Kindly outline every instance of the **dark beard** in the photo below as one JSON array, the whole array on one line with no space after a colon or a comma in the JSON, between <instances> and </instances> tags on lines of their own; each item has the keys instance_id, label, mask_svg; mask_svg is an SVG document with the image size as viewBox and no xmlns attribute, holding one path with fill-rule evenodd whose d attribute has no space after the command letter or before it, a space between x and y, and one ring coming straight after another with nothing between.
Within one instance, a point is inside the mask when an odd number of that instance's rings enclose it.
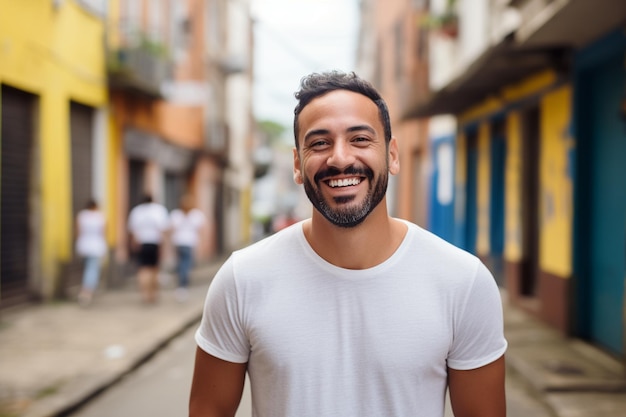
<instances>
[{"instance_id":1,"label":"dark beard","mask_svg":"<svg viewBox=\"0 0 626 417\"><path fill-rule=\"evenodd\" d=\"M343 171L333 168L317 173L314 177L315 186L305 177L303 182L305 193L313 205L328 221L337 226L345 228L351 228L356 226L363 222L366 218L377 206L385 197L388 183L387 169L384 174L379 177L375 184L372 183L374 175L372 170L368 168L362 169L357 169L353 167L349 167ZM357 175L364 176L368 179L369 187L367 195L365 199L361 205L335 209L331 207L324 198L320 190L321 179L341 174L348 175ZM346 204L353 200L354 196L342 196L333 199L336 204Z\"/></svg>"}]
</instances>

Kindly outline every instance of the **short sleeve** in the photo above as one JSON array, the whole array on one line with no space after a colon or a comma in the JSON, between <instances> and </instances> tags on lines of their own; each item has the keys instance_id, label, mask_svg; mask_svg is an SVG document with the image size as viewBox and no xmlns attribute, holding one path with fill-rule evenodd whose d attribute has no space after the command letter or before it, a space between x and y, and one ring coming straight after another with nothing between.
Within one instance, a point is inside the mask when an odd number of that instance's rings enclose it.
<instances>
[{"instance_id":1,"label":"short sleeve","mask_svg":"<svg viewBox=\"0 0 626 417\"><path fill-rule=\"evenodd\" d=\"M475 369L488 364L494 361L503 355L507 347L507 342L504 336L503 327L503 317L501 296L497 285L489 270L479 261L472 285L468 289L466 296L461 298L454 315L454 332L452 346L449 353L447 363L450 368L461 370Z\"/></svg>"},{"instance_id":2,"label":"short sleeve","mask_svg":"<svg viewBox=\"0 0 626 417\"><path fill-rule=\"evenodd\" d=\"M202 350L216 357L230 362L243 363L248 361L250 346L242 324L232 258L232 255L222 266L214 278L207 293L201 323L195 335L196 342Z\"/></svg>"}]
</instances>

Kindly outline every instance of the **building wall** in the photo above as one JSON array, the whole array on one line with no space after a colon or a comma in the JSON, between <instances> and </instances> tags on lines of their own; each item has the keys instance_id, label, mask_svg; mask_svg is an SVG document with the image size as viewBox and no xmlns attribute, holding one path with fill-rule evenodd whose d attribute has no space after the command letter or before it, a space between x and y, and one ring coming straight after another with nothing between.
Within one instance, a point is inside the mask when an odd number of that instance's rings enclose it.
<instances>
[{"instance_id":1,"label":"building wall","mask_svg":"<svg viewBox=\"0 0 626 417\"><path fill-rule=\"evenodd\" d=\"M505 208L505 260L518 265L522 258L522 219L521 192L522 182L521 178L522 156L522 148L521 125L520 115L518 111L510 111L507 116L507 126L506 130L507 142L507 154L505 166Z\"/></svg>"},{"instance_id":2,"label":"building wall","mask_svg":"<svg viewBox=\"0 0 626 417\"><path fill-rule=\"evenodd\" d=\"M509 300L566 334L582 337L620 356L624 354L624 287L624 189L618 181L623 178L624 130L624 57L626 46L623 27L624 9L616 6L624 1L607 0L602 8L593 1L563 1L555 8L545 1L506 1L430 0L429 5L434 15L439 15L447 4L455 3L459 21L458 38L431 37L431 96L422 102L416 100L416 114L455 112L461 105L465 109L457 116L454 244L473 250L482 258L488 252L490 220L484 214L494 193L486 192L489 184L500 186L489 171L498 167L500 161L487 158L489 141L498 153L502 150L501 143L492 142L492 134L482 131L487 124L500 128L500 116L505 120L506 153L504 171L504 270ZM467 167L475 164L473 138L469 136L475 128L480 129L476 175ZM475 96L469 109L465 100L476 91L483 97ZM467 218L477 205L477 223ZM576 26L585 26L585 31L570 31ZM489 80L483 72L494 74Z\"/></svg>"},{"instance_id":3,"label":"building wall","mask_svg":"<svg viewBox=\"0 0 626 417\"><path fill-rule=\"evenodd\" d=\"M406 0L387 1L377 0L373 6L374 10L371 15L376 29L377 39L370 41L376 43L375 70L371 79L387 103L391 117L393 134L398 139L400 156L400 173L391 180L393 185L389 196L395 200L389 204L393 215L413 221L423 226L427 226L430 189L430 176L431 166L427 126L427 121L405 120L403 116L410 101L417 94L425 93L427 86L426 49L423 57L418 56L420 38L421 32L418 24L422 11L415 9L414 2Z\"/></svg>"},{"instance_id":4,"label":"building wall","mask_svg":"<svg viewBox=\"0 0 626 417\"><path fill-rule=\"evenodd\" d=\"M554 72L547 71L531 75L519 82L505 87L500 92L499 99L492 98L477 104L459 118L461 126L478 124L478 173L477 196L478 211L476 252L482 259L487 260L490 252L489 244L490 166L489 156L491 136L488 123L495 115L504 113L506 121L505 206L505 245L503 259L507 266L507 284L511 298L559 329L565 332L568 325L568 291L572 268L573 189L572 168L569 164L574 145L570 133L572 98L571 86L560 82ZM536 103L539 107L539 160L534 163L534 169L539 169L539 231L538 251L537 292L531 299L522 293L522 281L527 278L523 263L529 255L524 244L524 209L522 199L523 175L523 122L521 114L530 103ZM457 144L457 188L458 205L462 206L467 181L465 177L467 155L462 138ZM456 228L463 234L463 225L469 220L462 217L455 220L461 225Z\"/></svg>"},{"instance_id":5,"label":"building wall","mask_svg":"<svg viewBox=\"0 0 626 417\"><path fill-rule=\"evenodd\" d=\"M483 258L487 258L490 250L490 243L489 239L490 223L489 211L490 203L490 179L491 175L490 158L490 145L491 135L488 122L482 122L478 129L478 173L477 196L478 209L477 228L477 240L476 245L477 255Z\"/></svg>"},{"instance_id":6,"label":"building wall","mask_svg":"<svg viewBox=\"0 0 626 417\"><path fill-rule=\"evenodd\" d=\"M111 144L114 149L117 169L113 175L117 188L115 194L117 223L113 233L116 241L115 259L118 263L117 280L121 279L118 275L128 274L126 263L129 259L126 220L132 204L129 200L130 184L129 160L137 159L145 163L142 180L143 188L140 192L150 192L157 202L171 204L175 193L191 193L209 221L208 233L202 233L196 260L204 261L215 256L218 214L220 175L206 175L207 170L218 169L221 163L205 153L208 131L207 117L211 108L222 107L209 79L210 69L216 63L209 58L209 21L219 0L209 2L194 0L153 2L146 0L137 0L138 9L131 13L128 0L110 0L109 5L109 46L112 50L136 41L136 33L149 38L164 51L160 59L171 66L171 73L162 78L158 96L142 95L131 89L117 89L112 95L113 102ZM147 147L157 142L161 152L128 151L129 130L139 131ZM184 154L184 166L167 160L169 151ZM173 248L165 247L165 267L171 266L174 261ZM167 175L175 176L178 191L167 190ZM205 190L209 190L211 197L207 197Z\"/></svg>"},{"instance_id":7,"label":"building wall","mask_svg":"<svg viewBox=\"0 0 626 417\"><path fill-rule=\"evenodd\" d=\"M570 153L574 146L574 141L570 134L572 97L571 87L569 85L557 89L544 95L541 100L541 162L540 171L542 188L541 207L541 245L540 257L542 270L564 279L570 278L572 271L572 246L573 238L572 234L573 216L573 187L572 168L569 164L570 160Z\"/></svg>"},{"instance_id":8,"label":"building wall","mask_svg":"<svg viewBox=\"0 0 626 417\"><path fill-rule=\"evenodd\" d=\"M57 8L48 0L19 1L0 0L0 63L0 82L35 94L39 97L37 136L40 165L39 169L41 222L39 249L40 253L40 272L42 276L42 288L38 289L44 297L51 297L56 290L59 264L70 260L73 245L71 195L69 104L70 100L96 108L103 108L107 102L107 95L103 45L104 25L100 18L88 12L72 1L67 1Z\"/></svg>"},{"instance_id":9,"label":"building wall","mask_svg":"<svg viewBox=\"0 0 626 417\"><path fill-rule=\"evenodd\" d=\"M226 178L228 184L238 196L236 204L227 209L230 214L229 232L226 243L227 248L237 248L252 242L251 230L252 226L250 213L252 190L253 169L252 164L253 122L254 118L252 104L253 66L253 38L252 19L250 13L250 2L246 0L235 3L228 2L228 34L227 57L232 66L232 74L228 76L226 83L227 119L229 135L229 168Z\"/></svg>"}]
</instances>

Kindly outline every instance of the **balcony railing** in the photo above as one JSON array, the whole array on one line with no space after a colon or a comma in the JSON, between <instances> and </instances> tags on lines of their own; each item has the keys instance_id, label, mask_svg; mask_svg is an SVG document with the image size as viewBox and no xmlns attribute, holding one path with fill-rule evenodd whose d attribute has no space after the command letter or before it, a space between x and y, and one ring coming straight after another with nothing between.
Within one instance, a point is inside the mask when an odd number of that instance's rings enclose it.
<instances>
[{"instance_id":1,"label":"balcony railing","mask_svg":"<svg viewBox=\"0 0 626 417\"><path fill-rule=\"evenodd\" d=\"M155 98L161 98L161 85L172 76L172 64L168 58L163 54L155 50L144 45L137 45L139 46L123 47L109 51L107 62L109 81L110 88L125 90L139 94Z\"/></svg>"}]
</instances>

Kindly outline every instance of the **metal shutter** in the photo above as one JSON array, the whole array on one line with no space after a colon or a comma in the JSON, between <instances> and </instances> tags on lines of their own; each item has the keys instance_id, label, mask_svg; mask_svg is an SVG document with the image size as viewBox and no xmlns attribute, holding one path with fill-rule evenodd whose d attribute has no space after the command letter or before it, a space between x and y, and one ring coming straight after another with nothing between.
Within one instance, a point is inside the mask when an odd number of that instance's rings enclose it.
<instances>
[{"instance_id":1,"label":"metal shutter","mask_svg":"<svg viewBox=\"0 0 626 417\"><path fill-rule=\"evenodd\" d=\"M1 89L1 135L1 184L0 235L0 305L5 307L25 300L28 296L30 231L30 213L29 197L31 189L33 140L34 134L34 111L36 99L34 95L3 85Z\"/></svg>"}]
</instances>

